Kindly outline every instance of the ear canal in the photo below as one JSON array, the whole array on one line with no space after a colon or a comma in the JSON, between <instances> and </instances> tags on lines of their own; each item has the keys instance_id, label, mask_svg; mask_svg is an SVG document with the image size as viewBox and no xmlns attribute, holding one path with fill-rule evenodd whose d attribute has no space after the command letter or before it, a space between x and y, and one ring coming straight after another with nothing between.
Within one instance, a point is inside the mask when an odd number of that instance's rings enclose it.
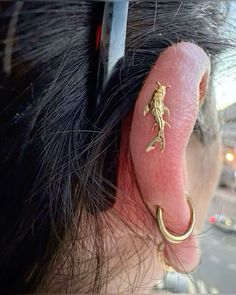
<instances>
[{"instance_id":1,"label":"ear canal","mask_svg":"<svg viewBox=\"0 0 236 295\"><path fill-rule=\"evenodd\" d=\"M155 217L155 211L158 206L163 209L163 214L166 226L172 231L177 234L185 232L188 227L190 218L190 214L185 195L185 151L198 115L200 101L204 99L210 67L210 60L204 51L196 45L183 42L168 48L160 55L146 80L135 105L130 135L130 151L137 183L140 192L144 201L151 210ZM159 100L152 104L152 99L156 88L156 84L165 86L166 91L161 111L157 110L158 116L152 108L158 108ZM198 251L190 250L187 256L188 265L195 266L198 262ZM190 238L186 243L190 243L190 247L196 249L196 242L194 238ZM155 143L154 147L148 153L146 152L147 146L154 139ZM181 245L175 245L174 254L181 253ZM149 104L149 111L144 118L143 114L144 108ZM156 123L156 129L152 131L152 126ZM162 145L163 143L160 137L164 137L164 149ZM176 265L177 262L170 261ZM168 260L171 256L170 252Z\"/></svg>"}]
</instances>

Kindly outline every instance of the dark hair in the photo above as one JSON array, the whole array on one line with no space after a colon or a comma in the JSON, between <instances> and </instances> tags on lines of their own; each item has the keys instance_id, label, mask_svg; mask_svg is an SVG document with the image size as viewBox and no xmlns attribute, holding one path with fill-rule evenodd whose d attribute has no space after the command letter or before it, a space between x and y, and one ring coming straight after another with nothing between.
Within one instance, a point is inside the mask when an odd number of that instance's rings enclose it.
<instances>
[{"instance_id":1,"label":"dark hair","mask_svg":"<svg viewBox=\"0 0 236 295\"><path fill-rule=\"evenodd\" d=\"M108 275L104 266L107 259L101 232L101 225L110 221L102 218L99 212L104 212L114 204L116 187L116 168L119 151L120 124L127 114L131 112L142 84L154 61L163 49L176 42L187 41L196 43L205 49L214 64L218 55L235 43L229 39L224 26L228 13L229 1L197 0L164 0L155 2L131 2L129 10L126 51L125 58L119 63L104 92L100 104L95 108L95 94L97 55L96 46L96 32L102 17L103 3L90 1L24 2L1 2L0 28L1 40L0 60L1 64L0 97L0 237L0 292L29 292L50 289L53 284L68 291L74 285L77 291L99 292ZM213 139L217 133L210 95L202 109L202 114L211 113L204 125L199 119L195 129L201 141ZM90 253L86 241L86 236L92 236L94 253Z\"/></svg>"}]
</instances>

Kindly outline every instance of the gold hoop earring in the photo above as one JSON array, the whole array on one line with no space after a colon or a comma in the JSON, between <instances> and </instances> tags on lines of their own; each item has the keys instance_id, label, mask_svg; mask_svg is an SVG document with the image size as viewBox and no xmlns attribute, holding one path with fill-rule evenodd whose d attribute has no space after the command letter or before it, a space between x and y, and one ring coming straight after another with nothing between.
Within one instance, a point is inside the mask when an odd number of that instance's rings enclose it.
<instances>
[{"instance_id":1,"label":"gold hoop earring","mask_svg":"<svg viewBox=\"0 0 236 295\"><path fill-rule=\"evenodd\" d=\"M172 266L167 263L165 257L164 253L164 249L165 247L163 243L162 242L158 245L157 252L157 257L163 270L166 272L175 272L175 270Z\"/></svg>"},{"instance_id":2,"label":"gold hoop earring","mask_svg":"<svg viewBox=\"0 0 236 295\"><path fill-rule=\"evenodd\" d=\"M157 249L157 257L163 270L166 272L177 272L183 274L191 274L195 273L198 269L201 263L201 259L198 265L192 270L187 272L185 271L176 270L175 268L168 263L165 257L164 251L165 245L164 246L163 242L160 242Z\"/></svg>"},{"instance_id":3,"label":"gold hoop earring","mask_svg":"<svg viewBox=\"0 0 236 295\"><path fill-rule=\"evenodd\" d=\"M175 234L168 231L165 226L163 219L163 211L159 206L157 209L156 213L156 217L157 223L162 234L164 238L168 241L172 243L181 243L189 238L192 233L194 229L196 219L196 215L194 205L192 200L188 195L187 200L190 210L191 214L189 226L187 230L184 234L180 235L175 235Z\"/></svg>"}]
</instances>

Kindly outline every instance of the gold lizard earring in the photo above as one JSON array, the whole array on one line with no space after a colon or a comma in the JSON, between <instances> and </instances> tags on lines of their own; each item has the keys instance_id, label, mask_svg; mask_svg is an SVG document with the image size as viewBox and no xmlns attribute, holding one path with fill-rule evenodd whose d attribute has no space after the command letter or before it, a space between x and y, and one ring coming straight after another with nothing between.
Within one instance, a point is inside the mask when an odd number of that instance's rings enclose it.
<instances>
[{"instance_id":1,"label":"gold lizard earring","mask_svg":"<svg viewBox=\"0 0 236 295\"><path fill-rule=\"evenodd\" d=\"M165 95L166 97L166 92L167 88L170 88L170 86L165 86L160 83L161 82L156 82L157 86L154 92L150 102L144 108L144 116L146 116L150 111L154 118L155 122L153 129L158 125L159 129L158 133L151 142L147 145L146 152L150 152L151 150L155 149L156 144L159 142L161 151L163 151L165 147L165 138L164 131L165 125L171 127L169 123L164 120L163 117L166 113L170 118L170 113L169 109L165 106L164 101Z\"/></svg>"},{"instance_id":2,"label":"gold lizard earring","mask_svg":"<svg viewBox=\"0 0 236 295\"><path fill-rule=\"evenodd\" d=\"M192 233L194 229L196 218L195 214L196 216L194 205L192 200L188 195L187 200L188 204L190 209L191 215L189 226L186 232L182 235L176 235L168 231L165 226L163 219L163 213L162 209L158 207L156 213L156 217L157 223L159 227L161 233L166 240L172 243L181 243L189 238Z\"/></svg>"}]
</instances>

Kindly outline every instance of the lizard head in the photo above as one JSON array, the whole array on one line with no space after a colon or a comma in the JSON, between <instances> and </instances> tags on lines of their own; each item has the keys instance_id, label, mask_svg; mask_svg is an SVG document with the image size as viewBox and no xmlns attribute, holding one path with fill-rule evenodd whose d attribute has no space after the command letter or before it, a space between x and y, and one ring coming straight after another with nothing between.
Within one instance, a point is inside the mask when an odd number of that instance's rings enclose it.
<instances>
[{"instance_id":1,"label":"lizard head","mask_svg":"<svg viewBox=\"0 0 236 295\"><path fill-rule=\"evenodd\" d=\"M156 90L160 95L162 101L164 101L166 95L167 89L171 87L172 86L166 86L160 83L161 82L156 82L157 86Z\"/></svg>"}]
</instances>

